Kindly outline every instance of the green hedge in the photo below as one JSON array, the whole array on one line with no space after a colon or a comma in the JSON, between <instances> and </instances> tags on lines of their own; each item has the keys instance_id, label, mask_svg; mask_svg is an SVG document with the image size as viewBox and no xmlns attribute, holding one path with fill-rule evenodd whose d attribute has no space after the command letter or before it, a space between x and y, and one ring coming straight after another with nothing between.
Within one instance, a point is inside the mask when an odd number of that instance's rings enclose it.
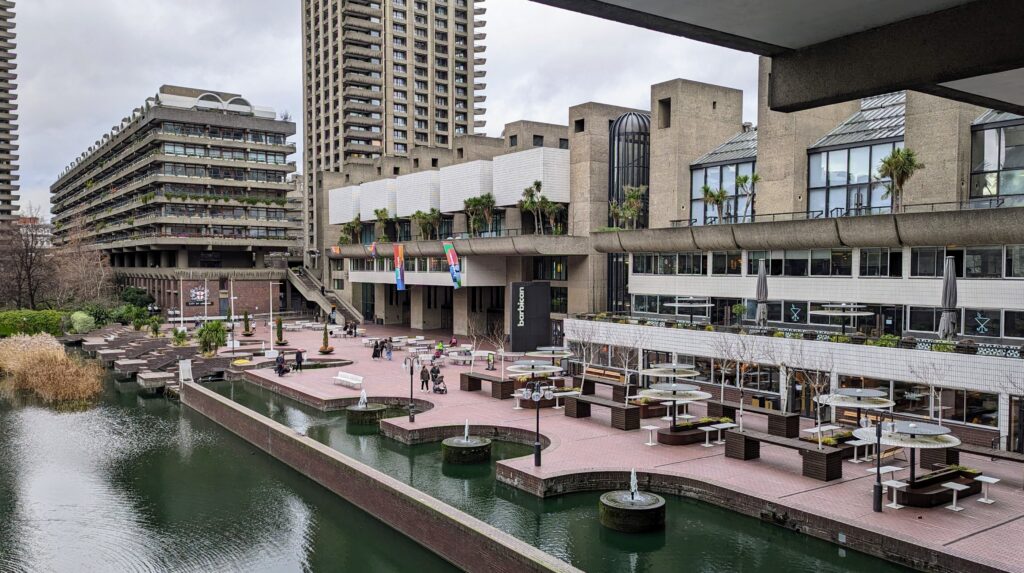
<instances>
[{"instance_id":1,"label":"green hedge","mask_svg":"<svg viewBox=\"0 0 1024 573\"><path fill-rule=\"evenodd\" d=\"M62 312L53 310L34 311L30 310L0 311L0 337L5 337L17 334L31 334L48 333L55 336L62 336Z\"/></svg>"}]
</instances>

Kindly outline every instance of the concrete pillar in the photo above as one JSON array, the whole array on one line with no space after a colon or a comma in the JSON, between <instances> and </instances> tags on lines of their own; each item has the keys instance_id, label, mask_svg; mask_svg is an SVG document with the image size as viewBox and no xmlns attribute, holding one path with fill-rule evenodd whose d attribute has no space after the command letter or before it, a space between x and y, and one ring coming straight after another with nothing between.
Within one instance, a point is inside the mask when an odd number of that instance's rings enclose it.
<instances>
[{"instance_id":1,"label":"concrete pillar","mask_svg":"<svg viewBox=\"0 0 1024 573\"><path fill-rule=\"evenodd\" d=\"M470 321L469 312L469 288L461 288L455 290L453 294L453 318L452 327L454 335L467 336L469 333L469 325Z\"/></svg>"},{"instance_id":2,"label":"concrete pillar","mask_svg":"<svg viewBox=\"0 0 1024 573\"><path fill-rule=\"evenodd\" d=\"M998 449L1008 449L1010 442L1010 431L1011 415L1010 411L1011 405L1011 399L1009 394L1005 393L1000 393L998 399L998 421L1000 444Z\"/></svg>"},{"instance_id":3,"label":"concrete pillar","mask_svg":"<svg viewBox=\"0 0 1024 573\"><path fill-rule=\"evenodd\" d=\"M523 225L525 220L532 221L532 218L528 216L524 217L520 209L513 207L505 208L505 229L510 230L518 230L518 234L523 235L529 234Z\"/></svg>"},{"instance_id":4,"label":"concrete pillar","mask_svg":"<svg viewBox=\"0 0 1024 573\"><path fill-rule=\"evenodd\" d=\"M375 318L381 321L386 325L395 324L400 324L403 322L402 307L399 303L401 296L395 296L393 304L389 299L389 295L394 294L394 285L384 284L375 284Z\"/></svg>"},{"instance_id":5,"label":"concrete pillar","mask_svg":"<svg viewBox=\"0 0 1024 573\"><path fill-rule=\"evenodd\" d=\"M465 213L460 212L454 214L453 218L452 229L453 234L464 233L468 232L468 219Z\"/></svg>"},{"instance_id":6,"label":"concrete pillar","mask_svg":"<svg viewBox=\"0 0 1024 573\"><path fill-rule=\"evenodd\" d=\"M177 268L189 268L188 253L187 249L183 248L179 248L177 252Z\"/></svg>"},{"instance_id":7,"label":"concrete pillar","mask_svg":"<svg viewBox=\"0 0 1024 573\"><path fill-rule=\"evenodd\" d=\"M446 287L436 287L418 286L409 291L411 299L410 310L410 327L414 329L427 330L442 328L444 324L444 310L440 308L438 303L443 293L439 292L433 292L436 297L434 307L430 308L430 300L433 289L442 289Z\"/></svg>"},{"instance_id":8,"label":"concrete pillar","mask_svg":"<svg viewBox=\"0 0 1024 573\"><path fill-rule=\"evenodd\" d=\"M254 253L254 268L259 269L265 268L265 255L264 251L260 250L256 250Z\"/></svg>"}]
</instances>

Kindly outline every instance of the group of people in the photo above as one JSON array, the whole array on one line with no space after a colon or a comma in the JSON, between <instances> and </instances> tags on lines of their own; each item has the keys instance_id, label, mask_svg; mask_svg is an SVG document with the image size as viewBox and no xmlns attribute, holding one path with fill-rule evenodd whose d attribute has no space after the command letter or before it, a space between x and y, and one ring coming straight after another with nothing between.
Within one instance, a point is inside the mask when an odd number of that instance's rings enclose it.
<instances>
[{"instance_id":1,"label":"group of people","mask_svg":"<svg viewBox=\"0 0 1024 573\"><path fill-rule=\"evenodd\" d=\"M292 370L287 365L284 352L280 352L275 360L275 373L280 377ZM294 356L294 370L301 373L303 364L305 360L304 351L301 349L296 349Z\"/></svg>"},{"instance_id":2,"label":"group of people","mask_svg":"<svg viewBox=\"0 0 1024 573\"><path fill-rule=\"evenodd\" d=\"M393 341L391 337L388 338L374 341L372 348L372 354L371 356L372 360L377 361L386 356L386 360L391 361L393 357Z\"/></svg>"},{"instance_id":3,"label":"group of people","mask_svg":"<svg viewBox=\"0 0 1024 573\"><path fill-rule=\"evenodd\" d=\"M446 395L447 391L443 375L441 375L439 366L435 363L428 371L427 364L423 365L420 372L421 387L421 391L426 392L434 391L432 392Z\"/></svg>"},{"instance_id":4,"label":"group of people","mask_svg":"<svg viewBox=\"0 0 1024 573\"><path fill-rule=\"evenodd\" d=\"M349 337L355 337L357 334L357 326L355 322L346 322L343 329L344 336Z\"/></svg>"}]
</instances>

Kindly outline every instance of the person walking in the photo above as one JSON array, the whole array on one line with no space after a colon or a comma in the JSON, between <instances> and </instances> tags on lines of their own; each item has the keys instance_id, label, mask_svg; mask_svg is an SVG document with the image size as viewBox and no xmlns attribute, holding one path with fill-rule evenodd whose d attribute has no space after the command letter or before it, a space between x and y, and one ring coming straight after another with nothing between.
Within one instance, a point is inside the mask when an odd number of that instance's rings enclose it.
<instances>
[{"instance_id":1,"label":"person walking","mask_svg":"<svg viewBox=\"0 0 1024 573\"><path fill-rule=\"evenodd\" d=\"M420 375L421 383L421 391L426 392L430 392L430 387L431 375L427 368L426 364L424 364L421 369Z\"/></svg>"},{"instance_id":2,"label":"person walking","mask_svg":"<svg viewBox=\"0 0 1024 573\"><path fill-rule=\"evenodd\" d=\"M373 344L371 358L375 361L379 359L380 355L380 342L375 340Z\"/></svg>"},{"instance_id":3,"label":"person walking","mask_svg":"<svg viewBox=\"0 0 1024 573\"><path fill-rule=\"evenodd\" d=\"M390 338L385 342L385 352L387 361L392 361L393 355L393 344Z\"/></svg>"},{"instance_id":4,"label":"person walking","mask_svg":"<svg viewBox=\"0 0 1024 573\"><path fill-rule=\"evenodd\" d=\"M283 353L279 353L275 360L275 371L279 377L283 376L285 372L285 359Z\"/></svg>"},{"instance_id":5,"label":"person walking","mask_svg":"<svg viewBox=\"0 0 1024 573\"><path fill-rule=\"evenodd\" d=\"M302 369L304 361L304 354L302 349L297 349L295 353L295 365L296 363L295 370L298 372L302 372Z\"/></svg>"},{"instance_id":6,"label":"person walking","mask_svg":"<svg viewBox=\"0 0 1024 573\"><path fill-rule=\"evenodd\" d=\"M434 364L430 370L430 376L432 380L436 380L437 378L440 374L440 369L438 365Z\"/></svg>"}]
</instances>

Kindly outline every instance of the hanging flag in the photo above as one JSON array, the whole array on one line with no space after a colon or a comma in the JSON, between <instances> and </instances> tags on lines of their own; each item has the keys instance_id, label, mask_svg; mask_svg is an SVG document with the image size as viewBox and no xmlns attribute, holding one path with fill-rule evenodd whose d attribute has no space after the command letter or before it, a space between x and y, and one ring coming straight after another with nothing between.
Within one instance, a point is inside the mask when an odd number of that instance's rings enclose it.
<instances>
[{"instance_id":1,"label":"hanging flag","mask_svg":"<svg viewBox=\"0 0 1024 573\"><path fill-rule=\"evenodd\" d=\"M394 266L397 290L402 291L406 289L404 279L404 245L398 244L394 244Z\"/></svg>"},{"instance_id":2,"label":"hanging flag","mask_svg":"<svg viewBox=\"0 0 1024 573\"><path fill-rule=\"evenodd\" d=\"M444 242L443 245L444 252L448 263L454 289L457 289L461 287L461 270L459 258L454 246L452 242Z\"/></svg>"},{"instance_id":3,"label":"hanging flag","mask_svg":"<svg viewBox=\"0 0 1024 573\"><path fill-rule=\"evenodd\" d=\"M377 258L378 255L377 250L377 244L375 241L371 243L370 248L370 254L371 258Z\"/></svg>"},{"instance_id":4,"label":"hanging flag","mask_svg":"<svg viewBox=\"0 0 1024 573\"><path fill-rule=\"evenodd\" d=\"M335 255L340 255L341 253L340 246L331 246L331 253Z\"/></svg>"}]
</instances>

